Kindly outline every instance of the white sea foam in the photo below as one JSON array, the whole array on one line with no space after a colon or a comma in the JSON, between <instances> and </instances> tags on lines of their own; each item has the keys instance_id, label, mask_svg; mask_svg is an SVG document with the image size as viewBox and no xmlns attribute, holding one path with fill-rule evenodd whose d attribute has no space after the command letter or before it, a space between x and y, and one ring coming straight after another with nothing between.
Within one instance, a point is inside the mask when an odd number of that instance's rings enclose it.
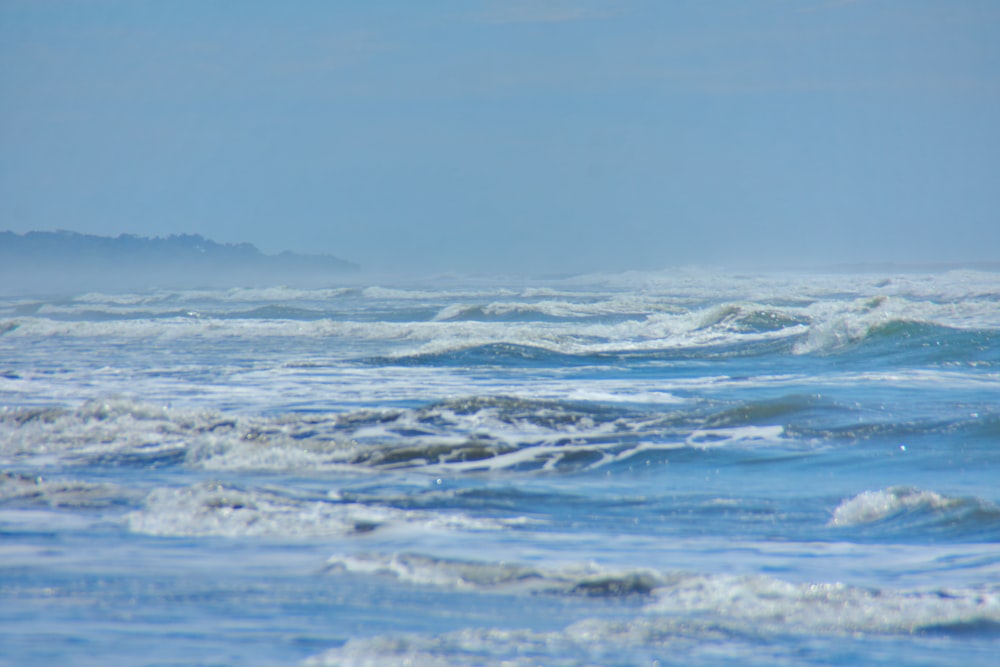
<instances>
[{"instance_id":1,"label":"white sea foam","mask_svg":"<svg viewBox=\"0 0 1000 667\"><path fill-rule=\"evenodd\" d=\"M160 366L165 360L154 358L152 364L132 373L117 367L68 367L55 374L32 369L6 375L0 366L0 400L15 405L76 405L82 400L102 401L109 396L141 396L146 401L183 408L220 410L245 414L278 409L325 411L337 411L414 402L414 387L419 387L419 398L424 401L444 400L465 395L495 396L502 395L533 399L604 401L623 403L677 404L687 401L679 394L712 387L793 386L809 378L765 375L737 378L724 376L624 378L616 377L571 378L534 376L529 378L522 374L470 374L464 369L420 365L390 366L350 363L310 354L257 361L252 369L220 366L208 377L197 364ZM33 347L33 353L44 359L44 351Z\"/></svg>"},{"instance_id":2,"label":"white sea foam","mask_svg":"<svg viewBox=\"0 0 1000 667\"><path fill-rule=\"evenodd\" d=\"M590 563L571 563L556 567L542 567L503 562L480 562L437 558L414 554L383 554L361 553L349 555L338 554L331 557L327 564L327 571L389 576L407 583L467 590L496 591L511 593L541 593L595 597L620 597L632 595L646 595L669 579L648 570L613 570Z\"/></svg>"},{"instance_id":3,"label":"white sea foam","mask_svg":"<svg viewBox=\"0 0 1000 667\"><path fill-rule=\"evenodd\" d=\"M946 510L960 505L963 501L955 498L951 498L929 491L905 487L892 487L884 490L866 491L844 501L836 508L830 521L831 526L843 527L871 523L884 520L908 511L919 510Z\"/></svg>"},{"instance_id":4,"label":"white sea foam","mask_svg":"<svg viewBox=\"0 0 1000 667\"><path fill-rule=\"evenodd\" d=\"M781 441L784 434L784 427L779 425L759 426L746 426L729 428L699 429L692 431L685 441L688 446L703 449L730 446L737 444L741 445L766 443L773 444Z\"/></svg>"},{"instance_id":5,"label":"white sea foam","mask_svg":"<svg viewBox=\"0 0 1000 667\"><path fill-rule=\"evenodd\" d=\"M876 273L832 273L800 272L734 273L726 271L689 268L644 272L632 271L613 274L596 274L567 280L566 284L592 290L624 290L646 294L667 295L692 301L719 301L745 299L762 302L792 301L805 304L814 301L836 299L844 296L865 297L888 295L950 303L969 299L994 298L1000 294L1000 272L959 270L942 273L932 273L887 271Z\"/></svg>"},{"instance_id":6,"label":"white sea foam","mask_svg":"<svg viewBox=\"0 0 1000 667\"><path fill-rule=\"evenodd\" d=\"M655 590L655 600L646 607L649 614L673 616L689 616L695 614L710 614L741 630L751 630L756 633L848 633L909 634L925 628L987 621L1000 624L1000 587L994 586L971 590L927 591L874 590L833 583L793 584L762 576L738 577L726 575L691 575Z\"/></svg>"},{"instance_id":7,"label":"white sea foam","mask_svg":"<svg viewBox=\"0 0 1000 667\"><path fill-rule=\"evenodd\" d=\"M63 508L68 509L88 509L105 508L136 499L136 492L113 484L84 482L78 480L48 479L38 476L23 475L0 471L0 505L22 508L29 507Z\"/></svg>"},{"instance_id":8,"label":"white sea foam","mask_svg":"<svg viewBox=\"0 0 1000 667\"><path fill-rule=\"evenodd\" d=\"M129 513L124 520L130 531L153 535L170 536L271 537L294 539L334 536L362 535L387 526L418 526L425 531L498 531L510 522L470 517L459 512L426 512L369 504L340 502L334 493L331 499L301 498L258 489L245 489L218 482L205 482L186 487L156 489L149 494L142 509Z\"/></svg>"},{"instance_id":9,"label":"white sea foam","mask_svg":"<svg viewBox=\"0 0 1000 667\"><path fill-rule=\"evenodd\" d=\"M610 659L647 662L666 651L675 659L693 658L712 646L759 657L762 639L770 646L776 639L799 635L831 637L856 636L908 636L922 632L961 632L963 628L1000 624L1000 588L994 585L967 589L931 590L899 590L859 588L833 583L793 584L769 577L747 576L643 573L643 580L651 586L638 592L651 598L640 615L625 619L584 619L562 629L545 632L478 628L433 635L408 635L404 637L356 639L306 661L310 665L369 665L395 663L420 665L501 663L515 665L545 663L575 665L602 663ZM499 564L479 582L479 570L466 563L444 573L414 571L428 568L419 558L375 561L343 560L334 566L365 574L388 574L427 585L477 589L574 594L581 592L566 583L579 575L571 570L553 571Z\"/></svg>"},{"instance_id":10,"label":"white sea foam","mask_svg":"<svg viewBox=\"0 0 1000 667\"><path fill-rule=\"evenodd\" d=\"M774 287L776 294L760 299L735 298L721 301L716 297L680 303L675 295L607 293L582 299L573 295L534 302L496 300L500 292L469 293L469 299L454 303L454 294L446 290L403 291L410 302L424 300L439 311L430 321L357 321L350 309L332 318L323 305L336 302L340 291L294 293L317 300L298 302L317 318L282 319L280 309L273 318L230 311L233 304L245 309L247 302L265 307L282 301L285 290L213 293L211 302L188 301L167 295L143 302L140 297L108 300L109 319L83 317L102 303L93 295L83 302L43 304L34 314L6 319L0 325L0 342L23 346L28 341L60 339L143 340L171 341L188 338L204 340L243 340L261 338L319 340L338 339L344 357L359 354L359 341L393 345L386 358L412 359L499 344L509 344L574 356L645 353L790 339L797 354L836 352L864 340L872 331L893 322L912 322L966 329L999 329L1000 317L995 295L948 301L908 295L902 289L888 294L885 288L863 288L856 292L808 296L810 288L790 281ZM487 318L522 313L516 322L468 320L465 315L476 312ZM364 298L372 301L398 297L397 291L369 289ZM84 321L65 321L61 316L77 313ZM172 316L150 318L146 311ZM601 315L617 316L610 321L599 320ZM227 313L225 317L211 317L210 312ZM562 318L569 321L546 321L545 317ZM742 279L752 286L756 279ZM531 321L533 313L544 317Z\"/></svg>"},{"instance_id":11,"label":"white sea foam","mask_svg":"<svg viewBox=\"0 0 1000 667\"><path fill-rule=\"evenodd\" d=\"M944 303L880 296L849 301L833 301L816 303L803 311L812 323L809 328L808 335L796 343L794 350L798 354L835 351L862 341L875 330L894 322L907 322L931 324L959 329L1000 329L1000 309L993 300L975 300L956 303Z\"/></svg>"},{"instance_id":12,"label":"white sea foam","mask_svg":"<svg viewBox=\"0 0 1000 667\"><path fill-rule=\"evenodd\" d=\"M174 414L167 408L129 400L109 399L86 402L75 411L56 408L47 408L0 411L0 425L5 435L0 441L0 457L7 461L29 461L35 464L85 462L124 454L151 462L183 454L187 444L186 436L199 430L199 424L205 422L205 416L196 413Z\"/></svg>"},{"instance_id":13,"label":"white sea foam","mask_svg":"<svg viewBox=\"0 0 1000 667\"><path fill-rule=\"evenodd\" d=\"M336 554L328 560L328 571L387 576L412 584L471 591L599 597L636 596L647 599L640 622L712 620L731 632L755 634L811 633L847 633L906 634L933 627L986 622L1000 624L1000 585L948 589L882 590L835 583L792 583L761 575L699 574L638 569L613 569L586 562L571 562L555 565L528 565L516 562L467 561L410 554L361 554Z\"/></svg>"},{"instance_id":14,"label":"white sea foam","mask_svg":"<svg viewBox=\"0 0 1000 667\"><path fill-rule=\"evenodd\" d=\"M417 468L427 471L580 470L604 467L645 453L685 448L768 447L789 445L780 425L678 426L673 415L586 403L573 403L541 397L535 392L530 396L485 395L447 399L418 408L295 413L272 417L241 413L179 409L122 399L90 400L76 409L46 408L0 411L0 461L45 465L185 466L211 470L301 470L306 471ZM686 404L663 394L655 397L658 404Z\"/></svg>"},{"instance_id":15,"label":"white sea foam","mask_svg":"<svg viewBox=\"0 0 1000 667\"><path fill-rule=\"evenodd\" d=\"M361 292L366 298L375 299L402 300L430 300L444 298L458 299L489 298L505 295L514 296L516 292L503 288L496 288L479 290L455 289L447 286L422 289L375 286L362 288Z\"/></svg>"},{"instance_id":16,"label":"white sea foam","mask_svg":"<svg viewBox=\"0 0 1000 667\"><path fill-rule=\"evenodd\" d=\"M353 640L313 660L318 664L720 664L794 664L856 658L871 649L906 663L932 647L946 663L991 664L998 630L998 523L988 450L996 431L999 274L769 275L670 271L523 283L445 278L403 286L162 292L49 300L0 299L0 405L0 486L0 521L7 538L9 625L0 642L32 658L47 650L21 639L41 632L94 648L96 662L123 626L101 610L120 609L143 634L190 637L176 652L191 660L233 651L231 624L242 624L264 639L262 659L294 660L302 642L270 642L266 626L284 600L307 614L279 629L284 637L319 637L332 619L354 619ZM935 479L937 492L894 487L857 494L857 456L872 462L863 478ZM268 561L279 576L262 578L256 559L232 559L233 549ZM62 612L71 607L75 631L66 636ZM315 574L332 552L327 577Z\"/></svg>"},{"instance_id":17,"label":"white sea foam","mask_svg":"<svg viewBox=\"0 0 1000 667\"><path fill-rule=\"evenodd\" d=\"M90 292L73 298L72 302L92 305L143 305L185 302L229 302L242 304L249 303L285 303L291 301L323 301L336 299L358 292L356 287L306 289L277 286L260 288L235 288L204 290L187 289L179 290L156 290L146 293L114 293Z\"/></svg>"},{"instance_id":18,"label":"white sea foam","mask_svg":"<svg viewBox=\"0 0 1000 667\"><path fill-rule=\"evenodd\" d=\"M518 314L527 316L536 315L565 319L607 316L631 316L639 318L658 312L683 312L680 308L660 298L648 298L630 295L605 295L601 298L589 296L581 300L581 295L570 294L558 299L548 299L530 302L522 301L494 301L481 305L464 302L447 305L434 317L434 321L445 321L478 315L497 318Z\"/></svg>"}]
</instances>

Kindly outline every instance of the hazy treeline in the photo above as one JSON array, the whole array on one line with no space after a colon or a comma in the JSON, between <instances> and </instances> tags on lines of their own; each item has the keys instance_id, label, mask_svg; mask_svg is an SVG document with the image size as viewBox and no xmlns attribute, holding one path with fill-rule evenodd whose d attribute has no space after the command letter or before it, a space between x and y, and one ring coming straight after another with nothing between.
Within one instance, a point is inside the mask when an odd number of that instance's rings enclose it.
<instances>
[{"instance_id":1,"label":"hazy treeline","mask_svg":"<svg viewBox=\"0 0 1000 667\"><path fill-rule=\"evenodd\" d=\"M129 234L107 237L65 231L24 233L0 232L0 289L5 292L62 289L124 289L146 287L184 287L319 283L329 276L357 269L357 265L329 255L303 255L287 252L276 255L265 255L250 243L228 244L215 242L196 234L173 235L163 238L148 238Z\"/></svg>"}]
</instances>

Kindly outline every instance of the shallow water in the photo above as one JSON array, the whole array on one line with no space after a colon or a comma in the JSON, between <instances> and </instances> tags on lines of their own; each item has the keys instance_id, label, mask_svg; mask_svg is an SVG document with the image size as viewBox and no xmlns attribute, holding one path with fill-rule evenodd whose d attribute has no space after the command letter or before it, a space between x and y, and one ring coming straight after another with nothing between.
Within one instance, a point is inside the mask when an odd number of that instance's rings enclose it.
<instances>
[{"instance_id":1,"label":"shallow water","mask_svg":"<svg viewBox=\"0 0 1000 667\"><path fill-rule=\"evenodd\" d=\"M485 664L938 664L993 665L1000 641L1000 274L970 271L935 274L734 274L671 270L542 280L443 278L402 285L345 285L313 290L282 288L2 297L0 305L0 658L2 664Z\"/></svg>"}]
</instances>

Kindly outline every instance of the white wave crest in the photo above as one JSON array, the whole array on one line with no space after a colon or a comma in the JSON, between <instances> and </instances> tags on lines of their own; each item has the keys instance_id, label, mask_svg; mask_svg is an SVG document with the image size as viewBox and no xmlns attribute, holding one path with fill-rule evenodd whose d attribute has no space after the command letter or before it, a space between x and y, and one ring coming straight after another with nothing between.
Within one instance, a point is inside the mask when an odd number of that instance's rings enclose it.
<instances>
[{"instance_id":1,"label":"white wave crest","mask_svg":"<svg viewBox=\"0 0 1000 667\"><path fill-rule=\"evenodd\" d=\"M32 476L7 472L0 472L0 505L28 508L39 507L43 508L88 509L104 508L136 499L136 493L117 485L92 483L75 480L49 480L39 476Z\"/></svg>"},{"instance_id":2,"label":"white wave crest","mask_svg":"<svg viewBox=\"0 0 1000 667\"><path fill-rule=\"evenodd\" d=\"M850 636L910 636L915 633L1000 624L1000 588L995 585L966 589L932 590L895 590L862 588L835 583L790 583L764 576L749 576L642 573L651 588L640 592L649 599L638 616L617 619L591 618L575 622L563 629L544 632L522 629L473 628L440 634L357 639L305 661L308 666L408 664L418 665L533 664L587 665L613 663L650 664L667 652L675 663L712 655L713 647L724 647L730 656L743 654L760 658L762 646L783 646L773 640L791 635ZM576 593L565 586L579 574L569 567L550 571L497 564L498 581L477 582L478 571L468 564L469 579L458 573L414 572L414 561L385 559L358 563L349 571L368 574L389 574L428 585L483 588L522 586L529 593Z\"/></svg>"},{"instance_id":3,"label":"white wave crest","mask_svg":"<svg viewBox=\"0 0 1000 667\"><path fill-rule=\"evenodd\" d=\"M217 482L207 482L181 488L158 488L149 494L142 509L129 513L124 519L130 531L153 535L168 536L275 537L293 539L364 534L386 526L402 526L434 531L489 531L502 529L506 524L502 521L474 518L455 512L432 513L359 503L343 503L336 499L298 498L262 490L244 489Z\"/></svg>"},{"instance_id":4,"label":"white wave crest","mask_svg":"<svg viewBox=\"0 0 1000 667\"><path fill-rule=\"evenodd\" d=\"M840 527L860 525L883 520L908 511L925 509L936 510L951 508L961 504L961 500L943 496L933 492L905 487L892 487L884 490L866 491L842 502L835 510L828 525Z\"/></svg>"},{"instance_id":5,"label":"white wave crest","mask_svg":"<svg viewBox=\"0 0 1000 667\"><path fill-rule=\"evenodd\" d=\"M408 553L387 555L363 553L351 555L334 555L327 562L327 571L388 576L408 583L466 590L498 590L509 593L540 593L597 597L621 597L631 595L647 595L656 587L663 584L665 579L652 571L640 570L610 570L591 563L574 563L557 567L539 567L503 562L480 562L438 558Z\"/></svg>"},{"instance_id":6,"label":"white wave crest","mask_svg":"<svg viewBox=\"0 0 1000 667\"><path fill-rule=\"evenodd\" d=\"M85 462L125 454L150 460L182 455L187 446L186 436L197 431L206 418L203 413L176 413L165 407L124 399L102 399L88 401L75 410L48 408L0 411L0 427L5 435L0 440L0 459L10 461L29 461L35 464Z\"/></svg>"},{"instance_id":7,"label":"white wave crest","mask_svg":"<svg viewBox=\"0 0 1000 667\"><path fill-rule=\"evenodd\" d=\"M707 614L720 617L734 628L758 632L910 634L924 628L953 624L984 621L1000 623L1000 588L995 586L986 590L912 591L877 590L836 583L815 583L795 584L764 576L692 575L667 584L654 592L656 599L647 606L647 612L669 616Z\"/></svg>"}]
</instances>

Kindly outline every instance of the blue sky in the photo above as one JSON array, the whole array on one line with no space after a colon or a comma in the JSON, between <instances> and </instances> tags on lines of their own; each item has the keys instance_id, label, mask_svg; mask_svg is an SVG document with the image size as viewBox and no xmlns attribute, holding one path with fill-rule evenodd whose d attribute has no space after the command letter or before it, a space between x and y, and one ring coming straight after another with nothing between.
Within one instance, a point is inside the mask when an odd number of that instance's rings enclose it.
<instances>
[{"instance_id":1,"label":"blue sky","mask_svg":"<svg viewBox=\"0 0 1000 667\"><path fill-rule=\"evenodd\" d=\"M551 272L656 268L692 264L805 266L845 262L1000 261L1000 3L995 0L509 0L325 2L86 0L0 0L0 230L65 229L101 235L199 233L223 242L249 241L265 251L330 252L377 270Z\"/></svg>"}]
</instances>

